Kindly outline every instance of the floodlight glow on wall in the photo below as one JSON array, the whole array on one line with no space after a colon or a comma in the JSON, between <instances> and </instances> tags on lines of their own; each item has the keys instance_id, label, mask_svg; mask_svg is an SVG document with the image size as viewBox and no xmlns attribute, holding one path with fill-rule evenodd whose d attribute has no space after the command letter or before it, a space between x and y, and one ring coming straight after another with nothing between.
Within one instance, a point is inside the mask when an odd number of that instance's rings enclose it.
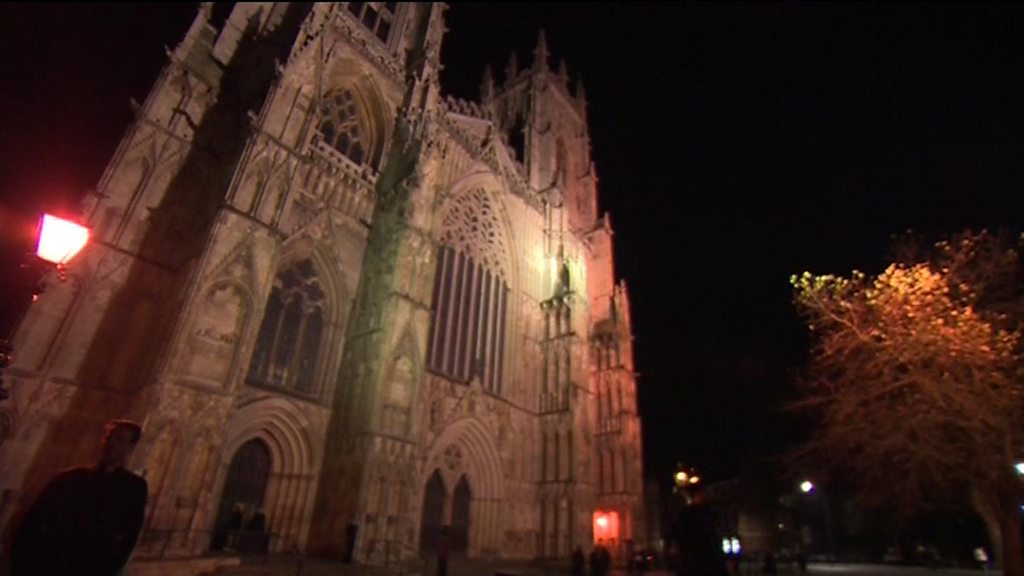
<instances>
[{"instance_id":1,"label":"floodlight glow on wall","mask_svg":"<svg viewBox=\"0 0 1024 576\"><path fill-rule=\"evenodd\" d=\"M620 527L619 514L615 511L604 511L598 510L593 513L593 531L595 542L608 541L617 541L619 537Z\"/></svg>"}]
</instances>

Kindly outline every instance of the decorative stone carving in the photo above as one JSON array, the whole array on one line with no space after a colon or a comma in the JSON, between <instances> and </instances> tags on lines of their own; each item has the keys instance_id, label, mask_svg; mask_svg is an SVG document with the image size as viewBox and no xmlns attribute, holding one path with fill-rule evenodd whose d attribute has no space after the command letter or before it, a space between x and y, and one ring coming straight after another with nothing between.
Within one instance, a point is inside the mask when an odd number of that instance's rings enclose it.
<instances>
[{"instance_id":1,"label":"decorative stone carving","mask_svg":"<svg viewBox=\"0 0 1024 576\"><path fill-rule=\"evenodd\" d=\"M248 305L241 291L236 285L226 283L212 287L201 302L186 344L184 358L184 372L190 376L223 386L228 383L228 377L235 362L237 342L249 315Z\"/></svg>"},{"instance_id":2,"label":"decorative stone carving","mask_svg":"<svg viewBox=\"0 0 1024 576\"><path fill-rule=\"evenodd\" d=\"M510 278L510 268L508 246L495 202L491 198L489 194L481 188L469 190L450 200L441 220L439 240L467 253L477 261L501 276L507 282Z\"/></svg>"},{"instance_id":3,"label":"decorative stone carving","mask_svg":"<svg viewBox=\"0 0 1024 576\"><path fill-rule=\"evenodd\" d=\"M444 467L450 472L455 473L462 469L462 453L458 446L450 445L444 450L443 459Z\"/></svg>"}]
</instances>

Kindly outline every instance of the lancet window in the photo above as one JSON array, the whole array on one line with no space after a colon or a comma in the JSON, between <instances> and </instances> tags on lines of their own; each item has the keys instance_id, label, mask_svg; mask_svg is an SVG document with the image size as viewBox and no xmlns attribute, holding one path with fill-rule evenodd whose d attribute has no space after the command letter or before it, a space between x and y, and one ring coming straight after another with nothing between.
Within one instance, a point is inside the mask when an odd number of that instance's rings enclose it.
<instances>
[{"instance_id":1,"label":"lancet window","mask_svg":"<svg viewBox=\"0 0 1024 576\"><path fill-rule=\"evenodd\" d=\"M316 376L325 319L325 296L312 261L304 258L285 269L276 276L266 307L249 368L247 380L253 384L286 389L306 395L317 393Z\"/></svg>"},{"instance_id":2,"label":"lancet window","mask_svg":"<svg viewBox=\"0 0 1024 576\"><path fill-rule=\"evenodd\" d=\"M356 17L380 40L386 43L394 21L394 17L398 3L394 2L348 2L348 10Z\"/></svg>"},{"instance_id":3,"label":"lancet window","mask_svg":"<svg viewBox=\"0 0 1024 576\"><path fill-rule=\"evenodd\" d=\"M433 296L434 313L428 346L428 369L453 380L467 382L475 376L479 377L484 390L501 395L505 338L509 291L505 277L504 243L490 199L483 190L474 190L458 198L443 217L441 243L438 249Z\"/></svg>"}]
</instances>

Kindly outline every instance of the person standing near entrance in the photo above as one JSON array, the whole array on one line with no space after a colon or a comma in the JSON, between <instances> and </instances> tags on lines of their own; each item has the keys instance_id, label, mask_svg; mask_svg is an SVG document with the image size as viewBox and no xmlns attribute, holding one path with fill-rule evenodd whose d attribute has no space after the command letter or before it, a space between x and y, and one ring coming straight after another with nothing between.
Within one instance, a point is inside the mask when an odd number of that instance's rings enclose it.
<instances>
[{"instance_id":1,"label":"person standing near entrance","mask_svg":"<svg viewBox=\"0 0 1024 576\"><path fill-rule=\"evenodd\" d=\"M143 478L125 469L125 464L141 436L141 426L129 420L114 420L107 424L101 447L101 456L97 465L74 468L62 472L53 478L24 516L13 534L11 545L11 576L115 576L129 559L142 525L148 491L147 483Z\"/></svg>"},{"instance_id":2,"label":"person standing near entrance","mask_svg":"<svg viewBox=\"0 0 1024 576\"><path fill-rule=\"evenodd\" d=\"M586 563L581 546L577 546L574 550L571 556L571 576L585 576L585 565Z\"/></svg>"},{"instance_id":3,"label":"person standing near entrance","mask_svg":"<svg viewBox=\"0 0 1024 576\"><path fill-rule=\"evenodd\" d=\"M437 551L437 576L448 576L449 544L448 531L446 526L442 526L440 529Z\"/></svg>"}]
</instances>

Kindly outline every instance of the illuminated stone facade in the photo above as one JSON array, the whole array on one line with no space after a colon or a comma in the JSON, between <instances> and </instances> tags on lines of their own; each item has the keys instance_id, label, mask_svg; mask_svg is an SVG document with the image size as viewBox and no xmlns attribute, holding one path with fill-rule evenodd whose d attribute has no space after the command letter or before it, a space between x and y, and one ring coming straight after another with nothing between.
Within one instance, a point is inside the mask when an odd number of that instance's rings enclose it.
<instances>
[{"instance_id":1,"label":"illuminated stone facade","mask_svg":"<svg viewBox=\"0 0 1024 576\"><path fill-rule=\"evenodd\" d=\"M565 67L552 72L542 35L529 68L510 63L499 85L486 74L477 103L442 96L438 80L444 4L366 3L238 3L220 29L212 23L213 6L206 3L158 78L83 211L96 239L71 266L67 282L52 281L15 336L19 356L7 375L13 397L1 406L0 484L4 525L56 469L93 459L104 420L132 416L146 429L131 465L148 478L151 496L137 557L189 557L207 551L234 504L265 511L272 551L342 555L354 526L356 559L384 565L434 545L440 525L449 525L453 549L475 557L566 558L575 545L592 546L596 511L618 514L617 554L630 539L643 541L641 449L627 292L614 278L611 224L598 214L583 89L569 90Z\"/></svg>"}]
</instances>

